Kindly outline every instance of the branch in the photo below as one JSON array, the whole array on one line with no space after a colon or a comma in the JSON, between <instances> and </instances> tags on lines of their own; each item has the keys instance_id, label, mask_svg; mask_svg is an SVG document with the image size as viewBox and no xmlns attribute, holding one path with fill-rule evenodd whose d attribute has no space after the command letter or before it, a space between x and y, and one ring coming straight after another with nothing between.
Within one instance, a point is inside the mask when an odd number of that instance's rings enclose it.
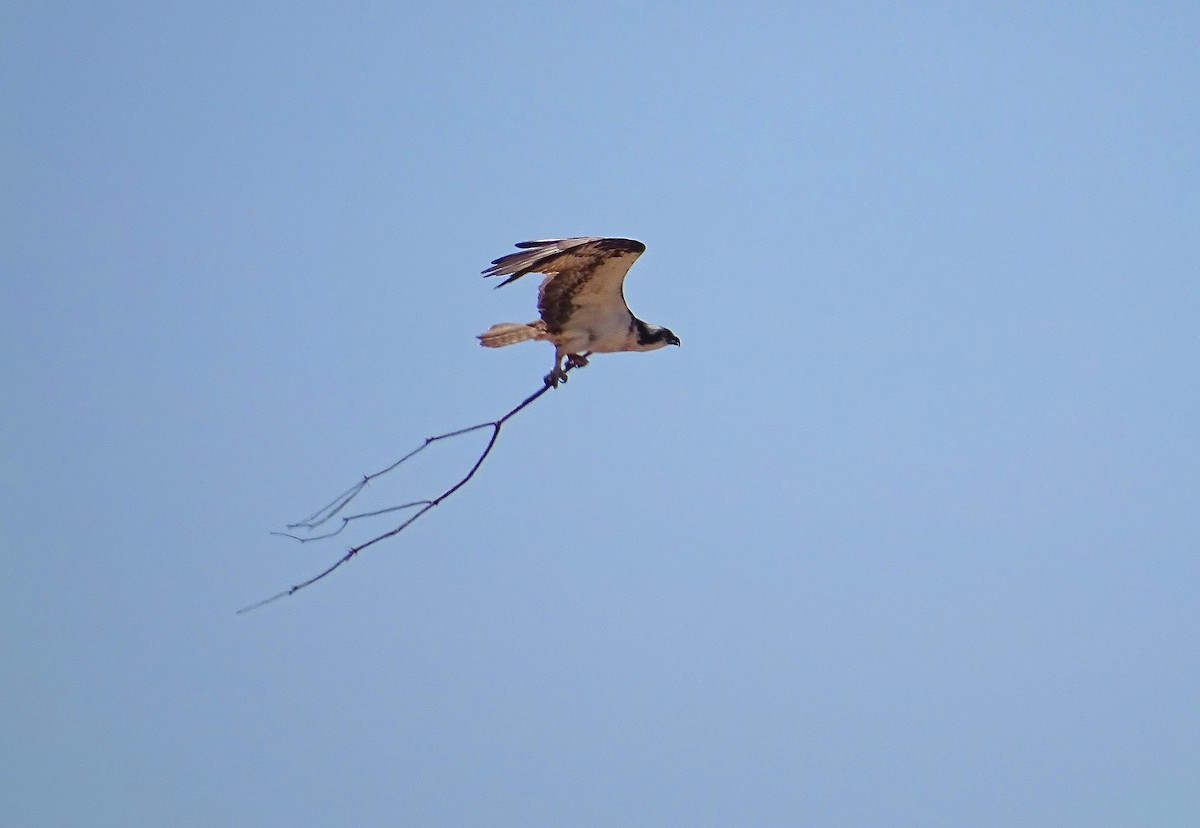
<instances>
[{"instance_id":1,"label":"branch","mask_svg":"<svg viewBox=\"0 0 1200 828\"><path fill-rule=\"evenodd\" d=\"M416 501L373 511L341 517L341 525L331 532L314 536L300 536L291 531L270 533L293 539L302 543L324 539L338 535L351 521L401 510L420 507L417 511L394 528L350 549L339 559L320 573L283 591L238 610L238 614L246 613L293 594L323 579L364 550L400 533L422 516L451 496L471 480L494 448L504 424L548 391L552 387L548 382L497 420L486 422L427 438L422 444L384 469L364 477L324 507L302 521L287 525L287 530L314 530L339 515L370 482L394 470L433 443L487 428L493 429L491 435L481 454L463 477L433 499ZM581 366L567 363L564 373Z\"/></svg>"}]
</instances>

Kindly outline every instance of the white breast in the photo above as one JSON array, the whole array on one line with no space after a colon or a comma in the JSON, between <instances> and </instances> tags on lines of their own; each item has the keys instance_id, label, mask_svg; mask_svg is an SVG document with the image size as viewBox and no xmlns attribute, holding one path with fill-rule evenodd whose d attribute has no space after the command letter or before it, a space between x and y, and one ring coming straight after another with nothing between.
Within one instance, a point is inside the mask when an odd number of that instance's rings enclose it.
<instances>
[{"instance_id":1,"label":"white breast","mask_svg":"<svg viewBox=\"0 0 1200 828\"><path fill-rule=\"evenodd\" d=\"M632 317L624 308L610 309L592 305L577 308L562 333L557 338L561 346L574 353L580 353L587 351L602 353L628 350L632 340L630 328Z\"/></svg>"}]
</instances>

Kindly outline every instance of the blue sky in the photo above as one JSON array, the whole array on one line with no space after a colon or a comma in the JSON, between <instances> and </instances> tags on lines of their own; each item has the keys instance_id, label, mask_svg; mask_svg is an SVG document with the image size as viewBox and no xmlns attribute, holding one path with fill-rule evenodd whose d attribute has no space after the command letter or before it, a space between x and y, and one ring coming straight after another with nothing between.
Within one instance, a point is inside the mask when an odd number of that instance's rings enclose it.
<instances>
[{"instance_id":1,"label":"blue sky","mask_svg":"<svg viewBox=\"0 0 1200 828\"><path fill-rule=\"evenodd\" d=\"M1200 815L1200 555L1200 337L1200 13L1193 4L438 4L7 4L0 13L0 374L5 574L0 580L0 799L7 823L27 825L1195 825ZM551 360L544 344L484 352L473 337L496 321L532 319L535 282L493 291L478 271L520 239L586 234L634 236L648 245L625 287L634 312L679 334L682 348L602 357L511 422L476 480L396 539L368 551L319 585L246 616L233 611L317 572L345 551L344 539L300 547L268 534L437 433L496 417L537 387ZM436 446L363 494L364 509L430 496L466 470L486 435Z\"/></svg>"}]
</instances>

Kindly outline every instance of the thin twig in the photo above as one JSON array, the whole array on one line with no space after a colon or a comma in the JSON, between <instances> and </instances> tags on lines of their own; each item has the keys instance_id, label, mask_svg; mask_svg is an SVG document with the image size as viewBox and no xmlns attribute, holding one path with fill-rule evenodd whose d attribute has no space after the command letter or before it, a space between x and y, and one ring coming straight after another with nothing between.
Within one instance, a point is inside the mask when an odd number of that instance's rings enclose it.
<instances>
[{"instance_id":1,"label":"thin twig","mask_svg":"<svg viewBox=\"0 0 1200 828\"><path fill-rule=\"evenodd\" d=\"M269 534L285 537L303 543L326 539L340 534L351 521L373 517L418 506L430 505L430 500L420 500L409 503L388 507L373 511L346 516L341 518L341 525L335 530L320 535L302 536L290 532L278 531L273 531ZM311 524L307 522L303 522L295 524L288 524L289 529L299 527L313 528L316 524Z\"/></svg>"},{"instance_id":2,"label":"thin twig","mask_svg":"<svg viewBox=\"0 0 1200 828\"><path fill-rule=\"evenodd\" d=\"M416 501L375 511L342 517L342 524L337 530L318 536L303 537L289 532L271 532L302 542L324 539L339 534L351 521L418 506L422 507L394 528L350 549L339 559L320 573L265 599L238 610L238 614L246 613L293 594L323 579L365 549L400 533L423 515L455 493L473 478L496 444L502 427L510 419L548 391L551 386L547 383L498 419L427 438L422 444L384 469L364 477L324 507L304 520L287 525L287 529L313 530L336 516L373 480L392 471L433 443L491 427L492 433L483 451L466 474L434 499ZM578 366L568 363L565 368L567 372Z\"/></svg>"}]
</instances>

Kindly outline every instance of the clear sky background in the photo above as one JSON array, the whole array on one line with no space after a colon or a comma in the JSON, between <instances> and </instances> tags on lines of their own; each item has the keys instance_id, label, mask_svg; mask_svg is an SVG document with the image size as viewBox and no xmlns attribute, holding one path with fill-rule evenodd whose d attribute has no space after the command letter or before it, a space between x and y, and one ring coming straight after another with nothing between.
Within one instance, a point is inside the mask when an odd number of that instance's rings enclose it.
<instances>
[{"instance_id":1,"label":"clear sky background","mask_svg":"<svg viewBox=\"0 0 1200 828\"><path fill-rule=\"evenodd\" d=\"M1195 826L1200 818L1200 10L1194 3L305 4L6 2L0 12L0 355L4 565L0 581L0 821L14 825L918 825ZM496 417L537 387L552 358L542 343L485 352L473 337L496 321L533 319L536 277L494 292L478 271L521 239L579 234L632 236L649 245L626 285L634 312L679 334L681 349L601 357L510 423L477 479L396 539L374 548L314 587L246 616L234 611L316 572L393 518L305 547L268 534L437 433ZM364 509L430 496L469 467L485 434L432 449L364 495Z\"/></svg>"}]
</instances>

